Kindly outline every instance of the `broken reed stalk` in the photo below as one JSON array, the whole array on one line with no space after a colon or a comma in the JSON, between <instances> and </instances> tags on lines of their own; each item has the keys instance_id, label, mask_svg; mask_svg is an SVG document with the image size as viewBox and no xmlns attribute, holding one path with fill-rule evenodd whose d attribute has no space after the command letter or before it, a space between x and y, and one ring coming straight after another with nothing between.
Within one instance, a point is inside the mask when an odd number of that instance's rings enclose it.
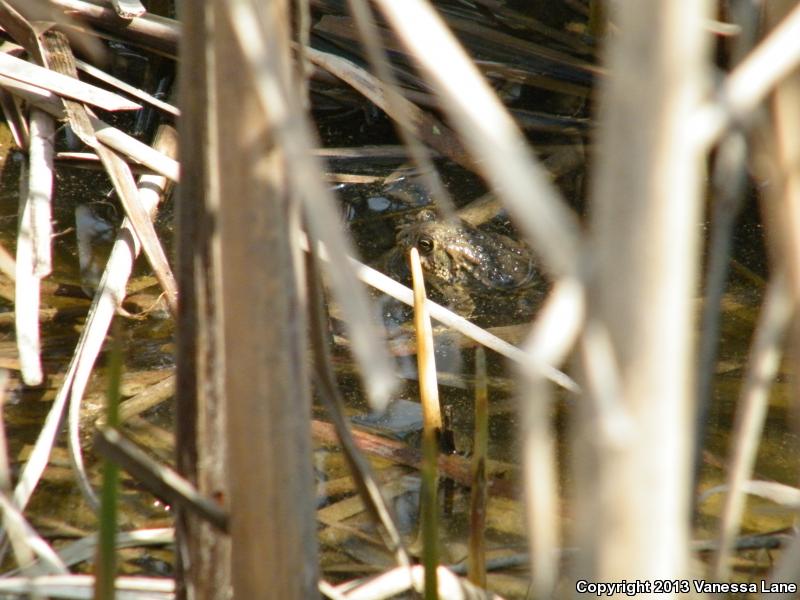
<instances>
[{"instance_id":1,"label":"broken reed stalk","mask_svg":"<svg viewBox=\"0 0 800 600\"><path fill-rule=\"evenodd\" d=\"M486 557L485 534L487 503L488 498L486 464L488 457L488 423L489 419L488 400L488 392L485 350L479 346L475 353L475 414L472 468L472 479L469 520L468 565L468 580L480 588L486 588Z\"/></svg>"},{"instance_id":2,"label":"broken reed stalk","mask_svg":"<svg viewBox=\"0 0 800 600\"><path fill-rule=\"evenodd\" d=\"M437 573L439 553L438 548L438 476L437 463L439 451L439 442L442 431L442 418L439 400L431 322L426 306L426 298L423 273L418 250L412 247L409 256L414 297L414 322L417 345L417 359L420 396L423 414L423 437L422 441L423 455L420 508L421 519L422 560L425 570L424 600L436 600L438 596L438 582Z\"/></svg>"},{"instance_id":3,"label":"broken reed stalk","mask_svg":"<svg viewBox=\"0 0 800 600\"><path fill-rule=\"evenodd\" d=\"M116 564L117 502L118 502L119 468L116 463L104 458L102 468L102 486L99 519L98 545L95 560L95 575L94 600L113 600L115 592ZM106 421L109 427L114 428L119 426L119 407L123 356L121 332L118 323L113 329L111 350L109 355L108 374L109 380L106 398Z\"/></svg>"},{"instance_id":4,"label":"broken reed stalk","mask_svg":"<svg viewBox=\"0 0 800 600\"><path fill-rule=\"evenodd\" d=\"M416 335L417 357L420 393L422 405L424 426L425 430L433 432L437 436L441 434L442 426L442 418L438 392L432 331L430 316L426 304L426 295L423 275L418 250L412 247L410 253L411 270L414 298L414 324Z\"/></svg>"}]
</instances>

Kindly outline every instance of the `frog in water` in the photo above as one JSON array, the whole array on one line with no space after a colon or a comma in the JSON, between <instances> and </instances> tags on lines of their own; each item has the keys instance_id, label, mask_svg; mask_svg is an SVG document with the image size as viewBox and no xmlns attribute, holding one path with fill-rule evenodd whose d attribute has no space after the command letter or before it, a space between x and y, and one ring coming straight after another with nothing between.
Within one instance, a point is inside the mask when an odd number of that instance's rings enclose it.
<instances>
[{"instance_id":1,"label":"frog in water","mask_svg":"<svg viewBox=\"0 0 800 600\"><path fill-rule=\"evenodd\" d=\"M529 317L544 295L547 285L536 267L532 251L524 244L502 234L481 230L461 220L450 222L440 219L431 210L423 210L410 222L398 227L395 247L387 259L387 271L399 279L408 280L407 256L410 248L417 247L426 283L433 299L443 303L462 316L494 324Z\"/></svg>"}]
</instances>

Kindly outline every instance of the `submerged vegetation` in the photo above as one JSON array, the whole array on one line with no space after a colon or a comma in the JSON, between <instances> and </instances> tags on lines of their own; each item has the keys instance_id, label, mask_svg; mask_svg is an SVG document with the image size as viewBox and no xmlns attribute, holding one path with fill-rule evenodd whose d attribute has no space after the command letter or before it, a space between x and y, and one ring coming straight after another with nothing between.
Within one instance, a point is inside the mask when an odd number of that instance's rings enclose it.
<instances>
[{"instance_id":1,"label":"submerged vegetation","mask_svg":"<svg viewBox=\"0 0 800 600\"><path fill-rule=\"evenodd\" d=\"M219 0L203 3L125 0L8 0L0 2L0 106L3 110L0 254L0 508L4 540L0 596L87 598L544 598L607 593L796 595L798 583L796 382L797 308L800 290L797 151L800 8L795 2L568 0L528 5L510 0Z\"/></svg>"}]
</instances>

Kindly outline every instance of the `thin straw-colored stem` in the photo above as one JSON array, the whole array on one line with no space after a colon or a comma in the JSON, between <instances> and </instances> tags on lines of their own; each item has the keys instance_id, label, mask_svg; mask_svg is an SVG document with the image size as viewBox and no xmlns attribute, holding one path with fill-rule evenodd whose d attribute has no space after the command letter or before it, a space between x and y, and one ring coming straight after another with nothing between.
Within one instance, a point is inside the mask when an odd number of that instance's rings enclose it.
<instances>
[{"instance_id":1,"label":"thin straw-colored stem","mask_svg":"<svg viewBox=\"0 0 800 600\"><path fill-rule=\"evenodd\" d=\"M727 492L721 518L719 548L714 560L714 577L720 581L728 578L730 571L728 559L738 532L743 511L745 496L743 486L750 479L755 462L759 439L762 433L768 405L768 393L777 373L781 356L781 342L786 332L796 305L790 290L785 271L774 274L767 289L767 293L756 330L748 363L748 369L741 393L732 442L733 455L727 481Z\"/></svg>"},{"instance_id":2,"label":"thin straw-colored stem","mask_svg":"<svg viewBox=\"0 0 800 600\"><path fill-rule=\"evenodd\" d=\"M488 423L489 419L488 392L485 352L482 347L477 347L475 355L475 415L472 469L472 485L470 502L468 556L468 577L471 582L479 587L486 588L486 554L484 529L486 524L487 496L486 464L488 459Z\"/></svg>"},{"instance_id":3,"label":"thin straw-colored stem","mask_svg":"<svg viewBox=\"0 0 800 600\"><path fill-rule=\"evenodd\" d=\"M436 600L438 596L438 579L437 570L439 557L438 504L438 477L437 460L439 452L439 442L442 432L442 419L439 399L431 322L425 303L426 297L423 273L418 250L412 247L409 256L414 297L414 319L417 347L417 358L420 393L423 412L423 457L420 507L421 517L422 562L425 570L424 600Z\"/></svg>"}]
</instances>

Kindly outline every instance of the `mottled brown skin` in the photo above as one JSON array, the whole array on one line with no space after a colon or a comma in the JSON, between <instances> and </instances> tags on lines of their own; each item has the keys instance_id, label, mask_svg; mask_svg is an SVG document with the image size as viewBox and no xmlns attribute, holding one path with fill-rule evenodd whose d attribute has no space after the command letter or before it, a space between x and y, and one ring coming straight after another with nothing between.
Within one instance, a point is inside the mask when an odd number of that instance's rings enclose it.
<instances>
[{"instance_id":1,"label":"mottled brown skin","mask_svg":"<svg viewBox=\"0 0 800 600\"><path fill-rule=\"evenodd\" d=\"M431 211L420 211L413 221L398 227L395 249L389 259L389 272L408 273L405 264L410 248L416 247L419 252L426 283L431 291L453 310L466 317L472 317L481 303L490 310L504 310L511 313L520 302L531 306L537 304L546 286L536 267L533 254L527 246L504 235L480 230L463 221L449 222L437 219Z\"/></svg>"}]
</instances>

